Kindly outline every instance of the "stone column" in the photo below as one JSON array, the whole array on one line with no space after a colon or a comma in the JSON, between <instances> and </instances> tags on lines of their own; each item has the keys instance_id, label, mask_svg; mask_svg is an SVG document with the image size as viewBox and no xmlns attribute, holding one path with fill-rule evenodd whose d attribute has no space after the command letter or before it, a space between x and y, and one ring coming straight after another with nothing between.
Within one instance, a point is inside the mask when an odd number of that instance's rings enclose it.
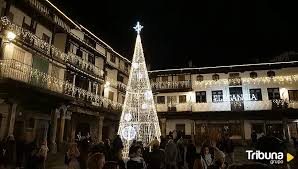
<instances>
[{"instance_id":1,"label":"stone column","mask_svg":"<svg viewBox=\"0 0 298 169\"><path fill-rule=\"evenodd\" d=\"M166 118L162 118L160 119L161 125L161 134L165 139L166 137Z\"/></svg>"},{"instance_id":2,"label":"stone column","mask_svg":"<svg viewBox=\"0 0 298 169\"><path fill-rule=\"evenodd\" d=\"M76 95L75 94L74 90L75 92L74 88L75 90L75 85L76 75L75 73L73 77L73 81L72 84L73 82L72 87L73 87L72 90L72 96Z\"/></svg>"},{"instance_id":3,"label":"stone column","mask_svg":"<svg viewBox=\"0 0 298 169\"><path fill-rule=\"evenodd\" d=\"M287 143L288 142L290 141L289 127L288 129L287 119L283 119L283 127L284 137Z\"/></svg>"},{"instance_id":4,"label":"stone column","mask_svg":"<svg viewBox=\"0 0 298 169\"><path fill-rule=\"evenodd\" d=\"M13 135L15 120L16 113L17 107L17 103L13 103L11 106L10 112L8 116L8 123L7 130L8 128L7 132L7 136Z\"/></svg>"},{"instance_id":5,"label":"stone column","mask_svg":"<svg viewBox=\"0 0 298 169\"><path fill-rule=\"evenodd\" d=\"M76 134L76 128L77 122L75 117L73 116L75 115L72 115L71 120L71 132L70 141L71 143L75 142L75 136L76 138L75 132Z\"/></svg>"},{"instance_id":6,"label":"stone column","mask_svg":"<svg viewBox=\"0 0 298 169\"><path fill-rule=\"evenodd\" d=\"M66 113L65 111L61 111L60 114L60 121L59 136L58 141L60 150L61 150L63 142L64 131L65 123L65 113Z\"/></svg>"},{"instance_id":7,"label":"stone column","mask_svg":"<svg viewBox=\"0 0 298 169\"><path fill-rule=\"evenodd\" d=\"M191 123L191 139L194 144L195 136L194 138L195 134L195 121L192 120Z\"/></svg>"},{"instance_id":8,"label":"stone column","mask_svg":"<svg viewBox=\"0 0 298 169\"><path fill-rule=\"evenodd\" d=\"M99 116L98 118L97 116L98 122L98 142L101 142L102 140L102 132L103 126L104 116Z\"/></svg>"},{"instance_id":9,"label":"stone column","mask_svg":"<svg viewBox=\"0 0 298 169\"><path fill-rule=\"evenodd\" d=\"M57 118L59 111L58 109L54 109L51 113L51 126L50 141L50 150L52 153L56 153L57 151L56 137L57 131Z\"/></svg>"}]
</instances>

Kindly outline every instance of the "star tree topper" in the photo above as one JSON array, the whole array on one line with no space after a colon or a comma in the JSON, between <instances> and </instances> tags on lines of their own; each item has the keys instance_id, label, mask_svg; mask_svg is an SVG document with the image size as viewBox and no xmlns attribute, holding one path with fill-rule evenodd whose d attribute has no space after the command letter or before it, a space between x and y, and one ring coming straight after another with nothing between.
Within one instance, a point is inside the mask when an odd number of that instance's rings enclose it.
<instances>
[{"instance_id":1,"label":"star tree topper","mask_svg":"<svg viewBox=\"0 0 298 169\"><path fill-rule=\"evenodd\" d=\"M136 23L138 24L134 27L133 27L138 34L140 34L142 28L143 28L142 24L141 26L139 22Z\"/></svg>"}]
</instances>

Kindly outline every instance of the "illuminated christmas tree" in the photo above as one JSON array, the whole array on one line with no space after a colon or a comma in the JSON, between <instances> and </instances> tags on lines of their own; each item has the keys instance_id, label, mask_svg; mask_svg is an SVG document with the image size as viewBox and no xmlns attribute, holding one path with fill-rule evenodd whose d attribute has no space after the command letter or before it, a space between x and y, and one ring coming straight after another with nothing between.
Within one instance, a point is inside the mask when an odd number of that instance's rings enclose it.
<instances>
[{"instance_id":1,"label":"illuminated christmas tree","mask_svg":"<svg viewBox=\"0 0 298 169\"><path fill-rule=\"evenodd\" d=\"M156 136L159 141L160 135L161 136L158 118L154 102L146 65L143 50L141 41L140 32L143 27L138 22L134 29L136 30L137 34L136 42L129 79L126 91L126 95L120 120L120 123L118 133L120 135L124 145L123 153L124 157L128 157L129 148L133 140L142 141L143 145L147 146Z\"/></svg>"}]
</instances>

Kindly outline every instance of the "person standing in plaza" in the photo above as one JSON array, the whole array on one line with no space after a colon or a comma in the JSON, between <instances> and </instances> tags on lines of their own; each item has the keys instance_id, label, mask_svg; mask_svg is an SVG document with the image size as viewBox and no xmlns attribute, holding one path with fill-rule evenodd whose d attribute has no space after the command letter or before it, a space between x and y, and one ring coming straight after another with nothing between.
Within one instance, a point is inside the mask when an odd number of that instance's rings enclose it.
<instances>
[{"instance_id":1,"label":"person standing in plaza","mask_svg":"<svg viewBox=\"0 0 298 169\"><path fill-rule=\"evenodd\" d=\"M226 154L226 160L228 164L230 164L234 163L234 146L233 142L230 138L229 135L226 135L224 141L224 150Z\"/></svg>"},{"instance_id":2,"label":"person standing in plaza","mask_svg":"<svg viewBox=\"0 0 298 169\"><path fill-rule=\"evenodd\" d=\"M176 145L173 139L174 138L170 138L170 139L167 144L165 148L165 154L166 168L169 169L176 169L177 162L176 162L178 154L178 150Z\"/></svg>"},{"instance_id":3,"label":"person standing in plaza","mask_svg":"<svg viewBox=\"0 0 298 169\"><path fill-rule=\"evenodd\" d=\"M165 169L165 154L164 150L160 149L159 148L159 144L158 142L152 145L152 150L149 154L148 157L148 169Z\"/></svg>"},{"instance_id":4,"label":"person standing in plaza","mask_svg":"<svg viewBox=\"0 0 298 169\"><path fill-rule=\"evenodd\" d=\"M103 168L105 164L105 157L103 153L94 153L96 154L91 155L88 160L87 165L88 163L88 169L103 169Z\"/></svg>"},{"instance_id":5,"label":"person standing in plaza","mask_svg":"<svg viewBox=\"0 0 298 169\"><path fill-rule=\"evenodd\" d=\"M69 148L66 154L66 161L68 162L66 162L68 166L67 169L80 169L80 165L78 159L80 155L80 152L79 151L76 143L71 143L73 144L70 144Z\"/></svg>"},{"instance_id":6,"label":"person standing in plaza","mask_svg":"<svg viewBox=\"0 0 298 169\"><path fill-rule=\"evenodd\" d=\"M189 142L187 146L186 159L186 161L188 165L188 169L193 169L194 162L195 160L196 152L196 148L194 144L193 145L192 140L189 140Z\"/></svg>"},{"instance_id":7,"label":"person standing in plaza","mask_svg":"<svg viewBox=\"0 0 298 169\"><path fill-rule=\"evenodd\" d=\"M41 145L38 154L37 152L37 156L40 162L40 167L41 169L45 169L45 162L47 158L47 154L49 150L47 146L47 141L45 141L47 140L43 141Z\"/></svg>"},{"instance_id":8,"label":"person standing in plaza","mask_svg":"<svg viewBox=\"0 0 298 169\"><path fill-rule=\"evenodd\" d=\"M251 136L252 146L255 147L257 142L257 135L254 129L251 134Z\"/></svg>"},{"instance_id":9,"label":"person standing in plaza","mask_svg":"<svg viewBox=\"0 0 298 169\"><path fill-rule=\"evenodd\" d=\"M146 169L146 166L145 161L142 157L142 148L140 146L136 145L134 146L132 146L129 151L130 157L130 158L127 162L126 167L127 165L127 169Z\"/></svg>"}]
</instances>

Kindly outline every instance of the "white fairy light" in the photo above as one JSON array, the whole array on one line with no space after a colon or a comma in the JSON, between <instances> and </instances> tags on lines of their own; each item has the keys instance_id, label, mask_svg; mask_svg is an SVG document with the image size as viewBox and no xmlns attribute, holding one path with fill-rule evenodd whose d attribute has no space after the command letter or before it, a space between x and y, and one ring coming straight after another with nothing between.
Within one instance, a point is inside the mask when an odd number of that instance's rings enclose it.
<instances>
[{"instance_id":1,"label":"white fairy light","mask_svg":"<svg viewBox=\"0 0 298 169\"><path fill-rule=\"evenodd\" d=\"M126 94L118 132L124 144L123 153L124 157L128 157L128 153L130 145L133 139L142 141L143 145L147 146L156 136L159 140L161 134L160 131L158 118L156 110L152 96L152 92L145 62L141 40L140 33L142 26L138 23L136 27L134 27L138 34L136 39L136 43L133 57L132 62L132 66L126 90ZM131 114L131 119L127 120L128 118Z\"/></svg>"},{"instance_id":2,"label":"white fairy light","mask_svg":"<svg viewBox=\"0 0 298 169\"><path fill-rule=\"evenodd\" d=\"M137 133L136 132L135 128L131 126L126 126L122 131L122 137L127 140L130 141L134 139L135 139Z\"/></svg>"},{"instance_id":3,"label":"white fairy light","mask_svg":"<svg viewBox=\"0 0 298 169\"><path fill-rule=\"evenodd\" d=\"M124 116L124 120L126 121L130 121L132 118L132 117L131 113L126 113Z\"/></svg>"}]
</instances>

